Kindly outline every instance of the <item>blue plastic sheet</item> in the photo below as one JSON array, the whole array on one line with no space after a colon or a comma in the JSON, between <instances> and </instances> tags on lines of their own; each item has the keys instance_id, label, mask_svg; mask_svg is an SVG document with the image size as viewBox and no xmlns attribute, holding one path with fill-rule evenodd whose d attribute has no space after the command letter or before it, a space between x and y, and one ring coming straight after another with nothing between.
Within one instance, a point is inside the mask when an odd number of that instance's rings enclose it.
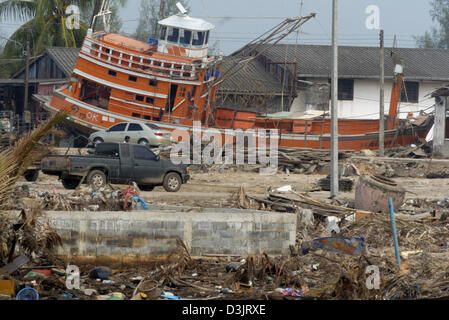
<instances>
[{"instance_id":1,"label":"blue plastic sheet","mask_svg":"<svg viewBox=\"0 0 449 320\"><path fill-rule=\"evenodd\" d=\"M351 255L360 255L364 253L366 249L365 238L362 236L348 239L346 238L339 238L335 237L325 238L321 238L315 239L311 241L303 243L302 248L302 252L304 255L309 253L310 251L323 250Z\"/></svg>"},{"instance_id":2,"label":"blue plastic sheet","mask_svg":"<svg viewBox=\"0 0 449 320\"><path fill-rule=\"evenodd\" d=\"M139 197L133 197L134 202L139 203L140 201L141 207L144 210L148 210L149 208L145 201Z\"/></svg>"}]
</instances>

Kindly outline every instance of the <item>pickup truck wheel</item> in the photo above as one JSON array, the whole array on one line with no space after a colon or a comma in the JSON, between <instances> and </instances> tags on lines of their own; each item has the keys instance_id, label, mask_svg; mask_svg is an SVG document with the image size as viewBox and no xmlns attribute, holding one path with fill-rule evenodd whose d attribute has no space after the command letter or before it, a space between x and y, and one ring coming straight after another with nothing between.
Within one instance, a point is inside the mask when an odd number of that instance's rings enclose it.
<instances>
[{"instance_id":1,"label":"pickup truck wheel","mask_svg":"<svg viewBox=\"0 0 449 320\"><path fill-rule=\"evenodd\" d=\"M37 181L39 175L39 171L37 170L28 170L30 171L26 171L24 175L25 179L29 182L33 182Z\"/></svg>"},{"instance_id":2,"label":"pickup truck wheel","mask_svg":"<svg viewBox=\"0 0 449 320\"><path fill-rule=\"evenodd\" d=\"M99 170L94 170L90 172L87 177L87 183L92 186L93 189L97 190L105 186L107 182L107 180L106 176L104 172Z\"/></svg>"},{"instance_id":3,"label":"pickup truck wheel","mask_svg":"<svg viewBox=\"0 0 449 320\"><path fill-rule=\"evenodd\" d=\"M80 179L72 178L62 178L62 183L65 189L70 190L75 190L79 183L80 183Z\"/></svg>"},{"instance_id":4,"label":"pickup truck wheel","mask_svg":"<svg viewBox=\"0 0 449 320\"><path fill-rule=\"evenodd\" d=\"M182 184L182 180L179 174L172 172L170 173L169 173L165 176L163 185L164 189L168 192L176 192L180 189Z\"/></svg>"},{"instance_id":5,"label":"pickup truck wheel","mask_svg":"<svg viewBox=\"0 0 449 320\"><path fill-rule=\"evenodd\" d=\"M154 186L150 185L138 185L139 189L143 191L152 191L154 190Z\"/></svg>"},{"instance_id":6,"label":"pickup truck wheel","mask_svg":"<svg viewBox=\"0 0 449 320\"><path fill-rule=\"evenodd\" d=\"M142 145L146 145L145 146L149 144L147 143L149 143L147 139L142 138L142 140L141 138L138 142L138 144Z\"/></svg>"}]
</instances>

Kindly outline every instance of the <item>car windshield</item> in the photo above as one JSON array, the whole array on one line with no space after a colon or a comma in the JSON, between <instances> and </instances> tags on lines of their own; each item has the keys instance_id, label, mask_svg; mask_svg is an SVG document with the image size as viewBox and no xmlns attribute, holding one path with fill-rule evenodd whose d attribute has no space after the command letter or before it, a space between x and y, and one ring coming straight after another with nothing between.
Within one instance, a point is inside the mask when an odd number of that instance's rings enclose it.
<instances>
[{"instance_id":1,"label":"car windshield","mask_svg":"<svg viewBox=\"0 0 449 320\"><path fill-rule=\"evenodd\" d=\"M148 123L146 123L146 127L147 125L150 129L155 130L160 130L160 128L156 125Z\"/></svg>"}]
</instances>

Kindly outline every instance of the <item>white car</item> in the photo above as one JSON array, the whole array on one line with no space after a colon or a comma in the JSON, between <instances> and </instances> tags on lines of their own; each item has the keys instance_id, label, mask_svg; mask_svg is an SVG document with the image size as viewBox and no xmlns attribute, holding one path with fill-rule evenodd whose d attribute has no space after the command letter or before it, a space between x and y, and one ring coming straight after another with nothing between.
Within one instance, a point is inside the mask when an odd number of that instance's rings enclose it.
<instances>
[{"instance_id":1,"label":"white car","mask_svg":"<svg viewBox=\"0 0 449 320\"><path fill-rule=\"evenodd\" d=\"M144 122L123 122L113 126L106 130L101 130L90 135L89 140L95 144L106 142L116 142L120 143L125 142L127 136L131 137L129 143L136 144L147 145L151 147L171 144L171 132L169 131L160 129L157 125Z\"/></svg>"}]
</instances>

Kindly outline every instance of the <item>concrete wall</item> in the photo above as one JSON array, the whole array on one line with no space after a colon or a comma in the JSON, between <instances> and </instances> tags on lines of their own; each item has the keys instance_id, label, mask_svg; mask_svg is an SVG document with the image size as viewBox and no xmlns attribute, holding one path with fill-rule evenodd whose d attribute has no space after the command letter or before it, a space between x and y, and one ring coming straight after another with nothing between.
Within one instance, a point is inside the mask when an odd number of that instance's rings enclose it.
<instances>
[{"instance_id":1,"label":"concrete wall","mask_svg":"<svg viewBox=\"0 0 449 320\"><path fill-rule=\"evenodd\" d=\"M47 217L63 239L64 247L58 251L58 255L84 259L125 261L144 260L169 254L176 249L176 237L182 239L191 250L192 256L199 256L205 254L225 254L238 255L255 254L262 252L275 255L289 253L289 245L294 245L296 237L296 215L237 210L232 213L226 212L191 212L159 211L115 212L46 212Z\"/></svg>"}]
</instances>

